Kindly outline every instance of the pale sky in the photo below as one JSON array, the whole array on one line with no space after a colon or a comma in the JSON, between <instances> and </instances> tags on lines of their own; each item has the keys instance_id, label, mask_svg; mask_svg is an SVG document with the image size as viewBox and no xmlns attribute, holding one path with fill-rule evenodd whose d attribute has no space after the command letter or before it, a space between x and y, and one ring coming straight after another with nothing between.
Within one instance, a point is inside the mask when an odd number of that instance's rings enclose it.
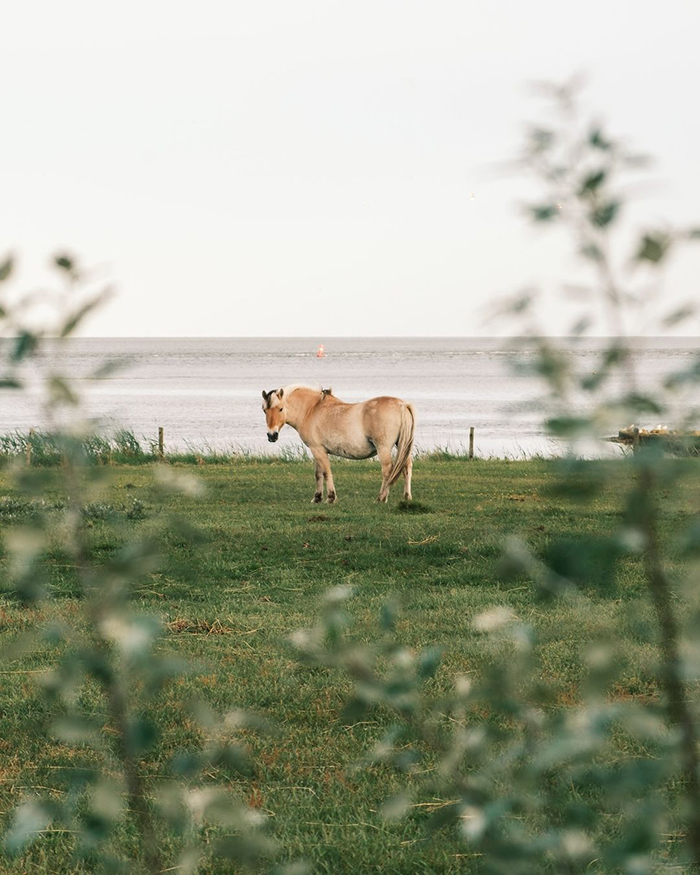
<instances>
[{"instance_id":1,"label":"pale sky","mask_svg":"<svg viewBox=\"0 0 700 875\"><path fill-rule=\"evenodd\" d=\"M120 293L90 324L86 333L106 336L367 335L473 335L498 333L482 322L481 309L496 296L532 284L571 279L575 268L563 241L530 230L517 211L518 180L494 178L485 168L512 155L520 142L521 123L540 112L525 85L536 78L560 80L581 69L591 77L585 101L642 150L657 156L656 183L637 208L650 225L662 219L700 224L700 114L698 110L700 4L695 0L589 0L585 4L550 0L288 0L180 3L149 0L36 2L28 0L4 5L0 76L3 86L0 176L0 250L13 249L21 259L18 279L26 288L39 281L48 253L67 248L114 280ZM692 252L679 261L667 289L673 299L697 295L700 255ZM558 334L568 321L563 305L550 307L546 328Z\"/></svg>"}]
</instances>

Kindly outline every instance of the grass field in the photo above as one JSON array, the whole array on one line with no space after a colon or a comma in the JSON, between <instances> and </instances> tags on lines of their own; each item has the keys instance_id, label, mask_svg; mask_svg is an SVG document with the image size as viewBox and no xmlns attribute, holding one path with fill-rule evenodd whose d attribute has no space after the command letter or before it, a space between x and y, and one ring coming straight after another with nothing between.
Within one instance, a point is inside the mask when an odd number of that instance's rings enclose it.
<instances>
[{"instance_id":1,"label":"grass field","mask_svg":"<svg viewBox=\"0 0 700 875\"><path fill-rule=\"evenodd\" d=\"M357 618L354 636L370 642L377 634L376 618L386 597L395 593L403 606L397 636L411 649L437 644L444 650L443 665L431 683L437 692L458 672L478 674L485 658L480 638L470 630L470 618L491 605L507 605L538 630L543 675L557 702L576 703L582 674L580 651L585 642L603 630L622 642L623 675L613 695L647 699L657 692L648 668L653 646L626 609L644 591L638 557L620 557L613 575L596 575L595 561L582 584L582 599L539 602L525 578L501 582L496 570L504 535L514 532L526 539L539 555L546 556L556 536L583 543L589 536L613 531L620 517L620 484L613 481L597 499L585 504L552 495L553 465L545 461L417 461L413 497L425 505L423 513L398 513L398 489L387 506L375 504L379 470L374 463L336 464L337 505L312 505L313 476L310 462L249 462L191 468L206 486L203 497L174 496L166 501L154 488L154 466L106 467L109 481L102 501L117 513L114 521L95 509L89 519L93 558L107 557L129 533L156 530L171 509L183 514L202 529L204 539L194 546L178 533L165 536L163 566L141 580L134 596L140 607L161 617L167 625L163 646L201 664L202 669L161 694L157 753L143 763L155 786L167 772L168 758L197 735L184 704L189 695L200 694L218 711L241 707L266 717L278 728L274 735L247 735L256 771L249 779L222 773L214 777L235 783L243 797L270 814L283 860L307 859L316 873L359 872L425 873L478 871L478 859L447 832L429 844L418 842L420 821L430 804L400 823L384 823L376 811L400 781L386 769L348 770L380 733L387 716L379 712L359 725L344 726L339 716L350 685L329 670L300 666L287 640L292 631L315 624L322 596L330 585L348 583L357 590L350 607ZM45 736L51 709L37 689L37 679L56 654L45 649L1 664L2 710L0 717L0 808L3 818L28 793L65 793L61 769L76 767L76 751ZM57 614L71 623L79 616L73 573L57 538L46 561L54 607L24 608L7 593L0 597L0 626L4 642ZM71 872L72 836L59 830L46 834L19 859L0 861L1 872ZM663 524L669 537L692 509L689 494L665 499ZM13 525L23 510L5 500L0 506L0 526ZM85 692L85 707L99 717L103 705ZM0 496L8 496L7 479L0 471ZM0 557L0 580L4 579L9 557ZM119 839L129 846L127 827ZM61 499L49 490L46 501Z\"/></svg>"}]
</instances>

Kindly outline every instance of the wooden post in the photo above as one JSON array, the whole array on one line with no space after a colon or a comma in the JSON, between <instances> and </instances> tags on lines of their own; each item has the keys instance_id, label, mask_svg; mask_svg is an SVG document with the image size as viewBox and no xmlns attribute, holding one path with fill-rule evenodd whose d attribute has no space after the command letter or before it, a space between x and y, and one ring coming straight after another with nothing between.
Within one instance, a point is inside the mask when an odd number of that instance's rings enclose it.
<instances>
[{"instance_id":1,"label":"wooden post","mask_svg":"<svg viewBox=\"0 0 700 875\"><path fill-rule=\"evenodd\" d=\"M160 460L163 460L164 456L164 431L163 427L158 427L158 455Z\"/></svg>"},{"instance_id":2,"label":"wooden post","mask_svg":"<svg viewBox=\"0 0 700 875\"><path fill-rule=\"evenodd\" d=\"M633 430L633 453L637 454L640 444L640 434L639 429L636 425Z\"/></svg>"},{"instance_id":3,"label":"wooden post","mask_svg":"<svg viewBox=\"0 0 700 875\"><path fill-rule=\"evenodd\" d=\"M470 427L469 436L469 460L473 460L474 456L474 427Z\"/></svg>"}]
</instances>

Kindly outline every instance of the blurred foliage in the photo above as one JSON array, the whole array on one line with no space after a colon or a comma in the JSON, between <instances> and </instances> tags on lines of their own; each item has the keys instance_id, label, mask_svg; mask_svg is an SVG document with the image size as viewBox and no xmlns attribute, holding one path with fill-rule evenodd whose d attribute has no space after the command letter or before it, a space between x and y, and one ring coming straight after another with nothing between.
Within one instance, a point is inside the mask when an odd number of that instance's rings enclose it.
<instances>
[{"instance_id":1,"label":"blurred foliage","mask_svg":"<svg viewBox=\"0 0 700 875\"><path fill-rule=\"evenodd\" d=\"M580 120L574 85L544 88L554 107L550 122L531 127L517 165L534 179L540 193L524 212L539 227L567 232L586 270L585 311L570 328L572 341L590 332L601 312L613 338L599 354L593 370L582 373L567 345L542 336L533 294L520 292L507 308L519 327L521 369L540 378L543 394L536 400L551 436L567 447L548 486L552 494L594 506L602 489L620 483L620 512L597 537L550 539L539 555L519 536L506 538L499 568L502 580L526 581L541 612L560 599L585 604L591 589L616 597L622 588L616 573L621 557L635 556L645 596L627 595L629 623L655 644L654 687L649 695L617 695L621 659L605 629L581 631L582 684L571 702L552 696L534 627L503 602L464 620L464 634L483 642L483 670L455 678L448 695L435 692L442 654L430 645L415 653L402 646L398 604L385 603L372 648L353 636L349 586L330 590L319 625L293 636L303 661L350 675L354 688L341 719L354 725L376 710L390 716L390 726L354 768L391 769L411 777L380 809L387 822L407 818L420 842L452 828L467 845L472 870L495 873L700 871L700 794L697 691L700 672L700 589L696 582L700 527L696 518L676 534L688 560L685 580L667 571L659 528L664 495L678 486L695 460L666 454L663 440L643 444L610 464L586 458L587 443L646 417L665 418L677 436L695 425L694 408L677 400L698 386L700 360L665 378L658 387L641 375L626 331L631 319L648 310L663 329L681 325L695 314L690 303L659 314L655 291L670 259L682 245L700 239L698 228L645 227L627 239L621 234L629 206L624 175L638 172L645 162L599 124ZM104 871L192 872L213 867L259 870L272 867L276 847L262 813L216 779L219 772L247 775L251 768L243 731L268 731L262 722L236 709L217 714L204 700L188 704L201 743L147 769L158 734L158 703L164 687L196 669L164 654L158 618L134 611L130 594L162 562L159 544L197 542L198 533L186 520L162 518L146 540L129 534L121 548L96 559L89 540L92 526L106 519L128 522L149 516L151 508L136 499L124 505L110 503L100 494L105 465L116 456L151 462L156 454L125 432L107 440L84 415L78 389L66 375L49 371L42 380L45 432L0 439L0 454L15 475L15 495L0 500L0 520L14 597L28 605L46 603L44 559L50 537L58 538L78 575L81 622L30 628L1 651L6 659L40 648L58 653L51 670L41 675L52 739L75 751L75 767L65 773L66 793L28 796L15 811L4 839L4 853L15 857L52 827L74 835L75 866ZM0 260L0 320L8 351L1 391L21 391L47 339L70 337L107 295L67 252L53 259L64 289L47 300L44 293L12 302L1 293L14 274L14 259ZM162 489L198 490L196 484L163 465ZM34 311L48 305L52 314L38 330ZM429 513L427 506L401 505L400 513ZM667 836L677 836L683 850L668 849ZM117 839L126 822L135 842ZM417 815L428 799L430 815Z\"/></svg>"},{"instance_id":2,"label":"blurred foliage","mask_svg":"<svg viewBox=\"0 0 700 875\"><path fill-rule=\"evenodd\" d=\"M59 654L53 668L42 675L42 687L51 713L50 738L75 750L75 767L65 771L65 793L28 797L14 812L4 839L4 853L15 857L51 827L73 833L75 866L103 871L194 872L215 858L243 868L267 867L276 850L261 811L249 807L230 785L215 782L219 769L246 774L251 767L240 732L264 727L252 717L235 710L218 715L202 701L189 703L189 711L203 745L175 752L156 785L148 778L146 765L158 732L157 706L162 687L197 669L162 653L158 643L162 630L158 618L136 612L131 605L132 588L162 564L158 540L128 536L123 546L106 559L94 556L88 534L94 521L118 517L134 521L148 516L148 509L138 498L118 508L99 498L104 474L90 462L106 461L117 453L140 462L145 453L129 432L119 432L110 441L98 435L82 412L79 392L68 377L52 371L42 376L44 420L50 425L44 432L3 440L0 449L13 469L17 495L0 500L0 524L9 561L9 582L17 599L31 606L46 601L43 561L51 536L59 537L69 561L77 569L82 622L33 628L2 649L5 660L47 646ZM58 255L53 262L65 282L65 291L37 302L52 309L39 330L31 317L37 299L31 295L11 305L0 297L2 333L11 338L7 369L0 384L6 391L22 391L28 370L47 339L70 337L93 309L105 299L107 290L81 294L90 281L72 256ZM173 472L161 478L162 489L192 491L197 485ZM137 837L135 847L125 847L113 838L126 819ZM176 532L183 538L193 529L182 520L163 520L164 534ZM7 281L14 271L10 257L0 265L0 280ZM53 503L40 496L48 493L49 476L52 491L65 497ZM97 694L103 704L96 711L85 703ZM175 848L172 858L162 849Z\"/></svg>"},{"instance_id":3,"label":"blurred foliage","mask_svg":"<svg viewBox=\"0 0 700 875\"><path fill-rule=\"evenodd\" d=\"M354 640L346 586L331 590L319 626L296 634L293 641L305 661L337 668L354 679L354 693L342 718L353 724L375 709L388 710L394 723L358 767L389 767L421 778L419 800L407 791L385 801L384 817L416 819L416 807L431 799L434 815L415 827L425 841L444 828L454 827L472 852L473 871L497 873L700 871L700 787L698 769L698 681L700 677L700 592L697 563L689 562L685 579L670 578L659 533L663 496L681 484L694 460L665 454L663 441L643 443L614 461L591 458L590 447L606 434L647 417L665 418L676 436L697 425L693 403L678 403L678 390L696 389L700 374L700 358L657 384L641 373L626 326L657 316L662 273L677 248L698 238L697 229L647 228L629 233L623 225L629 206L623 179L647 164L599 124L581 119L576 83L541 88L552 109L547 124L531 126L516 166L536 185L540 195L524 212L538 226L561 229L572 241L586 277L583 312L565 343L546 336L537 320L536 294L519 293L500 313L516 321L521 356L518 370L538 377L543 390L538 403L550 435L564 446L550 492L592 505L608 483L622 484L619 515L598 537L580 541L553 538L540 556L515 535L506 541L500 566L502 579L529 580L543 610L557 598L585 603L587 588L618 594L616 567L621 556L638 556L645 597L628 596L630 622L642 628L641 616L655 618L644 634L655 644L655 693L651 696L617 696L616 680L621 670L617 643L604 633L582 633L581 661L586 673L579 696L571 703L552 700L540 663L535 629L503 603L465 620L465 635L481 636L489 665L479 676L455 677L452 696L436 698L430 681L440 662L433 647L414 653L401 646L393 605L387 605L380 618L381 636L371 649ZM598 324L602 312L610 339L584 374L575 356L576 341ZM661 314L656 324L661 331L687 321L696 313L690 303ZM700 550L698 521L694 518L680 535L691 557ZM669 855L668 836L676 836L683 845Z\"/></svg>"}]
</instances>

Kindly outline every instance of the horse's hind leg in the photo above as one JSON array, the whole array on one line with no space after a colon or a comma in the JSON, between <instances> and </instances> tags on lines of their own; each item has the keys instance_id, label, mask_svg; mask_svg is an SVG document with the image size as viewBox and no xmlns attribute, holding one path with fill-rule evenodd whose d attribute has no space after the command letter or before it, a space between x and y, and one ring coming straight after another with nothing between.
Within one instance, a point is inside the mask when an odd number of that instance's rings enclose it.
<instances>
[{"instance_id":1,"label":"horse's hind leg","mask_svg":"<svg viewBox=\"0 0 700 875\"><path fill-rule=\"evenodd\" d=\"M404 476L404 498L409 501L412 499L411 487L412 471L412 459L410 457L403 470Z\"/></svg>"},{"instance_id":2,"label":"horse's hind leg","mask_svg":"<svg viewBox=\"0 0 700 875\"><path fill-rule=\"evenodd\" d=\"M382 472L382 482L377 501L384 503L388 501L389 489L388 480L392 465L391 448L378 448L377 455L381 464Z\"/></svg>"}]
</instances>

